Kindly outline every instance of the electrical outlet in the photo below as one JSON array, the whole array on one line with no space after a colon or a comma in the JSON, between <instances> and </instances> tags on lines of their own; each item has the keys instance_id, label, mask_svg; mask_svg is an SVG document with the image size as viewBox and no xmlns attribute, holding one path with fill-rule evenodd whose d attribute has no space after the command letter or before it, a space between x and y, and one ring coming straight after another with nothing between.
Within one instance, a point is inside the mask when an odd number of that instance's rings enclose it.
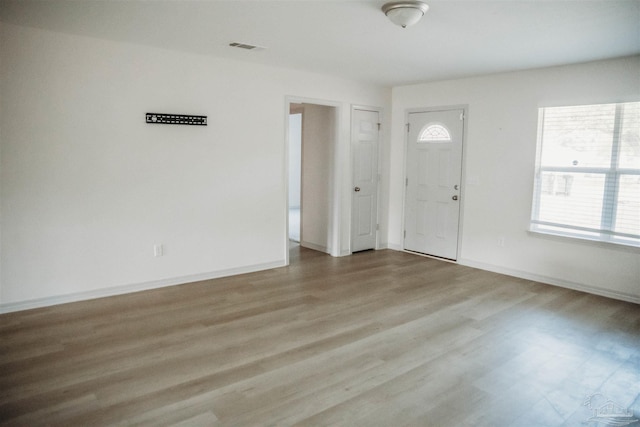
<instances>
[{"instance_id":1,"label":"electrical outlet","mask_svg":"<svg viewBox=\"0 0 640 427\"><path fill-rule=\"evenodd\" d=\"M164 252L163 244L153 245L154 257L158 257L163 256Z\"/></svg>"}]
</instances>

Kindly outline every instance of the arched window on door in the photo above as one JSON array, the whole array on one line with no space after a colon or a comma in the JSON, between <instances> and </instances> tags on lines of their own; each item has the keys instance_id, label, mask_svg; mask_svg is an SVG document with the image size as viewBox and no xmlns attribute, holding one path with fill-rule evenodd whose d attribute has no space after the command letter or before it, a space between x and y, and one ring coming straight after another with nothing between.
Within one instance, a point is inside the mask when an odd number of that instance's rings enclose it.
<instances>
[{"instance_id":1,"label":"arched window on door","mask_svg":"<svg viewBox=\"0 0 640 427\"><path fill-rule=\"evenodd\" d=\"M428 143L438 142L442 143L451 142L451 138L450 134L448 130L445 126L436 123L432 123L425 126L420 133L418 139L419 143Z\"/></svg>"}]
</instances>

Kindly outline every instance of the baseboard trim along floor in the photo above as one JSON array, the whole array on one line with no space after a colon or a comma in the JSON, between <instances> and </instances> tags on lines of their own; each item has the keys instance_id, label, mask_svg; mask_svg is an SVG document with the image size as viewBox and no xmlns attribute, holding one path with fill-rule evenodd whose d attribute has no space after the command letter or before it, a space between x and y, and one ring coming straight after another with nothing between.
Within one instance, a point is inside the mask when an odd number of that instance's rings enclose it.
<instances>
[{"instance_id":1,"label":"baseboard trim along floor","mask_svg":"<svg viewBox=\"0 0 640 427\"><path fill-rule=\"evenodd\" d=\"M49 297L13 303L0 304L0 313L6 313L82 301L119 295L172 286L212 279L220 278L270 269L285 266L285 261L278 261L198 274L171 278L153 281L126 285L70 294Z\"/></svg>"}]
</instances>

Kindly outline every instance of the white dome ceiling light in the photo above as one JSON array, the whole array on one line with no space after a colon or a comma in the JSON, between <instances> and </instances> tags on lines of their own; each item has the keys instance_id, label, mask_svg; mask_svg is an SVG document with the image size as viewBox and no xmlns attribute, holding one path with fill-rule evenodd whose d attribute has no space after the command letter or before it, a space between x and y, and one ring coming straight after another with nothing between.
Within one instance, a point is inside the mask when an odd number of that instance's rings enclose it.
<instances>
[{"instance_id":1,"label":"white dome ceiling light","mask_svg":"<svg viewBox=\"0 0 640 427\"><path fill-rule=\"evenodd\" d=\"M395 1L384 4L382 10L389 19L395 24L405 28L418 22L424 15L427 11L429 7L426 3L419 1Z\"/></svg>"}]
</instances>

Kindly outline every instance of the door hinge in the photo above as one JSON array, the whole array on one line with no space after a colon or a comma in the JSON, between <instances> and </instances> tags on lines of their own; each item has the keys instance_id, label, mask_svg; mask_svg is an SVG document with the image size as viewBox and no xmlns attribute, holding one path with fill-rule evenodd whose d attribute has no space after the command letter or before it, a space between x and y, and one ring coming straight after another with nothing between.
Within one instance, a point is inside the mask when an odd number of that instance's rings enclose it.
<instances>
[{"instance_id":1,"label":"door hinge","mask_svg":"<svg viewBox=\"0 0 640 427\"><path fill-rule=\"evenodd\" d=\"M408 134L410 131L410 123L406 123L407 131Z\"/></svg>"},{"instance_id":2,"label":"door hinge","mask_svg":"<svg viewBox=\"0 0 640 427\"><path fill-rule=\"evenodd\" d=\"M464 113L460 113L460 117L459 120L462 121L464 120Z\"/></svg>"},{"instance_id":3,"label":"door hinge","mask_svg":"<svg viewBox=\"0 0 640 427\"><path fill-rule=\"evenodd\" d=\"M379 228L379 224L376 224L376 229L378 232Z\"/></svg>"},{"instance_id":4,"label":"door hinge","mask_svg":"<svg viewBox=\"0 0 640 427\"><path fill-rule=\"evenodd\" d=\"M381 123L377 123L378 131L382 130L381 129Z\"/></svg>"},{"instance_id":5,"label":"door hinge","mask_svg":"<svg viewBox=\"0 0 640 427\"><path fill-rule=\"evenodd\" d=\"M404 230L403 236L406 240L406 230Z\"/></svg>"},{"instance_id":6,"label":"door hinge","mask_svg":"<svg viewBox=\"0 0 640 427\"><path fill-rule=\"evenodd\" d=\"M408 186L408 176L405 180L405 186Z\"/></svg>"}]
</instances>

